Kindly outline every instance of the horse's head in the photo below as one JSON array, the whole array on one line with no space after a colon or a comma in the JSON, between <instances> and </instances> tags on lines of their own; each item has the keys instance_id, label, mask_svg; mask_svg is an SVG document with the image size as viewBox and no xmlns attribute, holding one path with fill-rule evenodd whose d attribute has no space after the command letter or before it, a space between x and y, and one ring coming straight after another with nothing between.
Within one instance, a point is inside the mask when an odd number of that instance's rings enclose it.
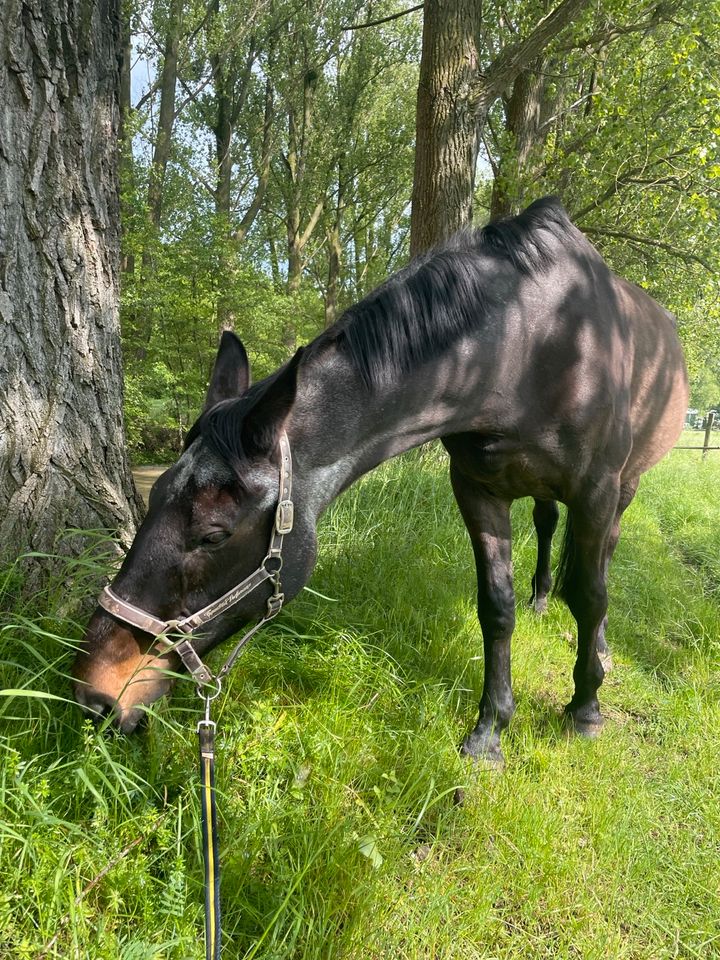
<instances>
[{"instance_id":1,"label":"horse's head","mask_svg":"<svg viewBox=\"0 0 720 960\"><path fill-rule=\"evenodd\" d=\"M263 565L275 526L280 490L280 436L289 417L295 396L298 355L274 376L250 389L249 365L244 348L235 336L226 332L222 339L202 416L189 433L181 459L158 479L151 492L148 512L112 586L114 595L160 621L180 621L213 603ZM182 669L177 653L158 642L153 634L99 606L91 619L73 668L77 700L87 711L100 716L110 714L124 732L133 730L148 705L170 690L172 673ZM273 584L268 580L191 634L192 647L202 656L249 621L265 615ZM287 600L297 593L310 575L315 559L314 521L296 506L293 532L285 537L282 553L282 587Z\"/></svg>"}]
</instances>

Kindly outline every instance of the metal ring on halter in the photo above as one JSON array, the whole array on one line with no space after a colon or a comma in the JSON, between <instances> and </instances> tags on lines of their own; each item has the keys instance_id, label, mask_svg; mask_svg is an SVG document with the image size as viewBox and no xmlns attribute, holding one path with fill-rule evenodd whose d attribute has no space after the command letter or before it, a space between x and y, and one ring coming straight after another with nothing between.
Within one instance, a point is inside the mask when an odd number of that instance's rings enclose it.
<instances>
[{"instance_id":1,"label":"metal ring on halter","mask_svg":"<svg viewBox=\"0 0 720 960\"><path fill-rule=\"evenodd\" d=\"M208 703L213 701L220 695L222 688L222 680L218 677L212 677L209 683L215 682L216 688L215 693L208 694L199 686L196 687L196 693L201 699Z\"/></svg>"},{"instance_id":2,"label":"metal ring on halter","mask_svg":"<svg viewBox=\"0 0 720 960\"><path fill-rule=\"evenodd\" d=\"M281 555L277 555L267 554L262 562L262 568L269 574L274 577L277 577L281 572L283 565L283 559ZM272 567L268 567L268 562L273 560L277 566Z\"/></svg>"}]
</instances>

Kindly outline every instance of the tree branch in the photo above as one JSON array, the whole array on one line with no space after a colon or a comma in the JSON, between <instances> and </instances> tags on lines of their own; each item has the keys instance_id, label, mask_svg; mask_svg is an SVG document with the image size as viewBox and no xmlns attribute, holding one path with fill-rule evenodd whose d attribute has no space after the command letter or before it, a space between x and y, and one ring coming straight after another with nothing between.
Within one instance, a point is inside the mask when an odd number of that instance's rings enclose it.
<instances>
[{"instance_id":1,"label":"tree branch","mask_svg":"<svg viewBox=\"0 0 720 960\"><path fill-rule=\"evenodd\" d=\"M589 236L601 236L625 241L642 246L649 246L660 249L671 254L686 263L695 263L700 265L713 276L717 275L717 270L706 260L692 253L684 251L672 245L662 241L640 236L623 231L618 231L600 227L584 226L578 223L579 229Z\"/></svg>"},{"instance_id":2,"label":"tree branch","mask_svg":"<svg viewBox=\"0 0 720 960\"><path fill-rule=\"evenodd\" d=\"M665 164L669 165L671 160L688 153L688 148L673 153L665 157L661 157L651 162L645 162L617 176L605 190L589 204L573 214L575 219L580 219L597 209L614 196L624 187L634 182L635 178L649 170Z\"/></svg>"},{"instance_id":3,"label":"tree branch","mask_svg":"<svg viewBox=\"0 0 720 960\"><path fill-rule=\"evenodd\" d=\"M318 202L310 217L305 229L298 239L297 244L301 251L305 246L310 238L324 210L325 204L325 197L322 197Z\"/></svg>"},{"instance_id":4,"label":"tree branch","mask_svg":"<svg viewBox=\"0 0 720 960\"><path fill-rule=\"evenodd\" d=\"M424 7L424 3L420 3L411 7L393 14L374 20L365 22L360 24L348 25L341 29L349 31L369 28L375 26L398 19L409 14L416 12Z\"/></svg>"},{"instance_id":5,"label":"tree branch","mask_svg":"<svg viewBox=\"0 0 720 960\"><path fill-rule=\"evenodd\" d=\"M652 3L650 6L651 12L647 19L630 24L621 25L611 22L604 27L583 38L572 44L563 45L560 49L565 52L578 49L583 50L594 48L599 50L622 37L635 32L649 31L663 22L673 22L669 16L670 7L662 3Z\"/></svg>"},{"instance_id":6,"label":"tree branch","mask_svg":"<svg viewBox=\"0 0 720 960\"><path fill-rule=\"evenodd\" d=\"M556 36L569 26L583 11L590 4L590 0L564 0L550 13L541 19L527 37L504 47L478 81L475 97L478 111L486 110L523 69L529 65L547 46Z\"/></svg>"}]
</instances>

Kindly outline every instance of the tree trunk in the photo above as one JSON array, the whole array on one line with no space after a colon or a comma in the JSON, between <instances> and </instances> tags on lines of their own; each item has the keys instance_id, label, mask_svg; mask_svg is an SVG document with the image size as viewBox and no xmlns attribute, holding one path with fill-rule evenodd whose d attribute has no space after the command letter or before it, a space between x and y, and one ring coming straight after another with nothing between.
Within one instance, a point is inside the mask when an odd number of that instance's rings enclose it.
<instances>
[{"instance_id":1,"label":"tree trunk","mask_svg":"<svg viewBox=\"0 0 720 960\"><path fill-rule=\"evenodd\" d=\"M345 189L343 161L340 157L337 164L337 195L331 221L326 230L326 234L328 253L328 277L324 301L325 315L325 327L329 327L337 318L340 281L342 262L342 247L341 230L345 205Z\"/></svg>"},{"instance_id":2,"label":"tree trunk","mask_svg":"<svg viewBox=\"0 0 720 960\"><path fill-rule=\"evenodd\" d=\"M63 0L3 0L0 12L5 33L0 70L0 319L2 326L0 368L0 550L11 556L26 548L50 553L67 529L109 528L129 542L142 508L132 482L124 439L118 304L119 241L118 154L120 19L118 0L104 0L86 7ZM82 537L64 544L66 552L80 547Z\"/></svg>"},{"instance_id":3,"label":"tree trunk","mask_svg":"<svg viewBox=\"0 0 720 960\"><path fill-rule=\"evenodd\" d=\"M492 105L513 83L520 73L541 56L553 39L575 21L589 5L590 0L562 0L552 11L537 22L527 35L505 45L481 74L479 38L482 34L482 5L474 0L426 0L424 10L423 43L418 92L416 128L416 154L412 204L410 253L414 255L445 239L456 230L471 221L478 142Z\"/></svg>"},{"instance_id":4,"label":"tree trunk","mask_svg":"<svg viewBox=\"0 0 720 960\"><path fill-rule=\"evenodd\" d=\"M506 105L506 128L512 139L512 148L500 158L499 175L494 180L490 213L493 218L518 213L531 199L523 189L532 173L531 160L534 148L536 153L546 138L540 135L539 129L544 86L542 73L544 60L538 59L531 68L520 72L514 81L511 95Z\"/></svg>"},{"instance_id":5,"label":"tree trunk","mask_svg":"<svg viewBox=\"0 0 720 960\"><path fill-rule=\"evenodd\" d=\"M175 116L175 108L179 41L183 8L183 0L171 0L168 17L160 85L160 106L158 128L154 148L148 191L148 205L151 223L156 230L159 226L162 213L163 194L167 165L170 157Z\"/></svg>"},{"instance_id":6,"label":"tree trunk","mask_svg":"<svg viewBox=\"0 0 720 960\"><path fill-rule=\"evenodd\" d=\"M447 237L460 227L471 222L477 151L477 128L475 108L470 94L478 73L479 60L477 43L482 17L482 5L474 0L454 0L449 4L440 0L426 0L425 7L416 122L416 146L412 204L410 252L412 257Z\"/></svg>"},{"instance_id":7,"label":"tree trunk","mask_svg":"<svg viewBox=\"0 0 720 960\"><path fill-rule=\"evenodd\" d=\"M119 136L121 155L120 161L121 169L121 180L134 194L135 176L132 148L132 135L127 131L132 112L131 77L132 53L131 9L129 0L121 1L121 43L120 66L120 115ZM122 273L133 274L135 267L135 257L129 250L122 253L121 269ZM127 231L127 222L123 227Z\"/></svg>"}]
</instances>

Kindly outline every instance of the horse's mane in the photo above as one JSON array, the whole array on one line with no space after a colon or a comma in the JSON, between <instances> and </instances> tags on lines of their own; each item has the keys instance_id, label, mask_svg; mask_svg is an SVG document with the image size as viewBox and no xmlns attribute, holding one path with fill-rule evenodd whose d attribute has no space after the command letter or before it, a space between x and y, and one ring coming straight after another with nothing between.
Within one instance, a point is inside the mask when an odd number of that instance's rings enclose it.
<instances>
[{"instance_id":1,"label":"horse's mane","mask_svg":"<svg viewBox=\"0 0 720 960\"><path fill-rule=\"evenodd\" d=\"M508 264L525 277L541 273L553 262L559 241L580 238L558 198L548 197L537 201L516 217L497 220L480 229L461 231L441 246L416 259L348 310L306 348L306 358L333 344L347 356L369 391L379 386L385 380L408 371L434 357L483 322L493 301L487 266L480 261L489 257ZM224 401L203 414L190 430L185 443L185 449L201 434L239 476L247 456L241 440L243 418L261 401L267 390L284 368L254 386L241 398Z\"/></svg>"},{"instance_id":2,"label":"horse's mane","mask_svg":"<svg viewBox=\"0 0 720 960\"><path fill-rule=\"evenodd\" d=\"M348 356L366 386L371 389L388 377L407 372L440 353L461 336L472 331L486 316L492 301L487 268L481 270L480 259L490 257L507 262L523 275L539 274L552 263L556 242L566 239L575 229L558 198L548 197L535 202L518 216L494 221L480 229L460 231L444 244L419 257L349 309L310 345L310 353L332 343Z\"/></svg>"}]
</instances>

